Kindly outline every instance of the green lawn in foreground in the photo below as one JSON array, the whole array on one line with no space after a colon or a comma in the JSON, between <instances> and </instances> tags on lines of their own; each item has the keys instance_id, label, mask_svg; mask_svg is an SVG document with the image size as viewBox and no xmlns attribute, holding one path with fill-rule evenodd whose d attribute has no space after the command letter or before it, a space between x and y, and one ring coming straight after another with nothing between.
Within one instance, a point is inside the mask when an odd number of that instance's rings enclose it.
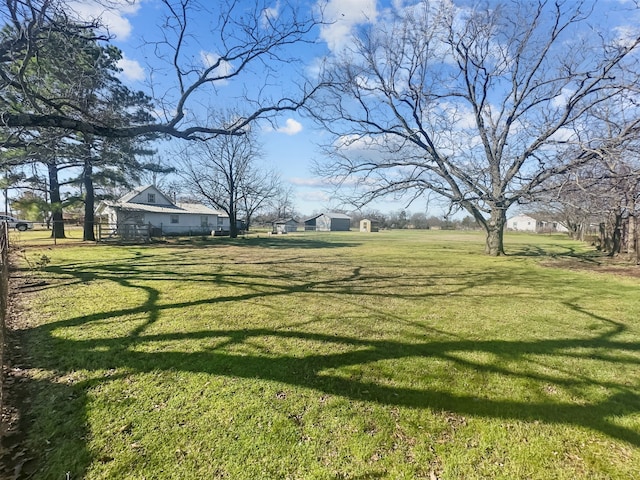
<instances>
[{"instance_id":1,"label":"green lawn in foreground","mask_svg":"<svg viewBox=\"0 0 640 480\"><path fill-rule=\"evenodd\" d=\"M584 257L587 247L559 236L507 235L508 257L493 258L483 255L484 238L477 232L405 232L305 234L231 240L219 238L155 246L65 246L40 250L26 247L33 266L44 252L51 262L34 276L49 282L28 298L25 315L32 325L20 333L31 356L29 376L34 394L28 443L39 456L39 469L34 478L71 479L347 479L487 479L640 479L640 286L637 279L542 266L549 258Z\"/></svg>"}]
</instances>

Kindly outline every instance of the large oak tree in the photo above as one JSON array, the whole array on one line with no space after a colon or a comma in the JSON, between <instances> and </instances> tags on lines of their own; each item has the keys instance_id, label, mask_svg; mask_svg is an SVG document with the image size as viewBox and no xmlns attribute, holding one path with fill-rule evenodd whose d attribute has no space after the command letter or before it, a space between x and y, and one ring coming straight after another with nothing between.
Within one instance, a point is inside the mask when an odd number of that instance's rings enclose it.
<instances>
[{"instance_id":1,"label":"large oak tree","mask_svg":"<svg viewBox=\"0 0 640 480\"><path fill-rule=\"evenodd\" d=\"M322 82L328 86L317 95L311 112L334 137L327 149L332 158L320 166L320 172L339 182L358 185L353 202L362 204L384 195L403 193L418 196L428 191L436 192L457 207L467 210L486 231L486 252L491 255L504 254L503 237L507 209L521 198L533 195L548 179L601 156L611 138L584 137L581 133L590 111L605 99L625 94L631 97L637 81L639 36L620 37L620 31L600 31L593 25L594 2L490 2L480 9L459 9L451 2L423 0L388 14L387 21L359 31L343 52L327 62ZM626 117L620 135L636 135L639 116Z\"/></svg>"}]
</instances>

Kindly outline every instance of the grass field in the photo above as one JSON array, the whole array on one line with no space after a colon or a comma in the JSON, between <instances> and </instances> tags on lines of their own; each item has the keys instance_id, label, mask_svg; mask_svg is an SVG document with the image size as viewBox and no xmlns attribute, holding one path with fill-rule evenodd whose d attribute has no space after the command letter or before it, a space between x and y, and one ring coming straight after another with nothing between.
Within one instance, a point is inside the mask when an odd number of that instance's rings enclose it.
<instances>
[{"instance_id":1,"label":"grass field","mask_svg":"<svg viewBox=\"0 0 640 480\"><path fill-rule=\"evenodd\" d=\"M558 236L506 235L507 257L493 258L483 255L484 240L478 232L405 232L305 234L231 240L219 238L143 246L60 245L32 246L24 235L20 266L22 314L15 333L27 353L23 373L31 398L27 444L38 455L31 468L40 479L161 479L640 479L640 279L601 272L596 268L570 269L563 265L595 265L599 258L584 245Z\"/></svg>"}]
</instances>

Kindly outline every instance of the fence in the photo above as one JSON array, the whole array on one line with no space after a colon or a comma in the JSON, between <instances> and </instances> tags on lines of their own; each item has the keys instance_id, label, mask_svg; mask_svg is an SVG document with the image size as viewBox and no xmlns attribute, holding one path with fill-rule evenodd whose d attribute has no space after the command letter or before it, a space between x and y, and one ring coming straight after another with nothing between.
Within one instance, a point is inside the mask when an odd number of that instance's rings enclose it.
<instances>
[{"instance_id":1,"label":"fence","mask_svg":"<svg viewBox=\"0 0 640 480\"><path fill-rule=\"evenodd\" d=\"M4 366L4 355L6 320L9 294L8 290L9 264L9 243L8 226L7 222L0 222L0 365ZM0 388L0 410L1 412L4 404L3 392L3 388ZM0 373L0 385L4 385L4 368L2 368L2 373Z\"/></svg>"},{"instance_id":2,"label":"fence","mask_svg":"<svg viewBox=\"0 0 640 480\"><path fill-rule=\"evenodd\" d=\"M178 226L164 225L154 226L150 224L118 224L100 223L96 225L96 240L100 242L118 241L131 242L148 242L153 238L180 236L219 236L229 235L229 231L216 228L208 225L198 226Z\"/></svg>"},{"instance_id":3,"label":"fence","mask_svg":"<svg viewBox=\"0 0 640 480\"><path fill-rule=\"evenodd\" d=\"M100 242L118 241L133 242L149 242L151 238L151 226L147 224L140 225L130 224L109 224L99 223L97 226L97 231L96 240Z\"/></svg>"}]
</instances>

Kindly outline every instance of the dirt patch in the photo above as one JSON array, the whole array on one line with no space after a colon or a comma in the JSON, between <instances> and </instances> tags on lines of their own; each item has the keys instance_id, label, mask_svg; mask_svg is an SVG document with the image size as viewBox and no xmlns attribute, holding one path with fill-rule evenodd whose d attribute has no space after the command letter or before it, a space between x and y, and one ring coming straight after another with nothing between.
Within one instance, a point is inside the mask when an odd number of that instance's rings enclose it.
<instances>
[{"instance_id":1,"label":"dirt patch","mask_svg":"<svg viewBox=\"0 0 640 480\"><path fill-rule=\"evenodd\" d=\"M30 479L34 473L36 455L28 449L26 441L26 433L28 425L28 414L31 401L29 367L29 357L22 344L22 333L31 326L22 306L27 302L33 287L34 278L24 277L16 274L11 276L9 283L9 294L5 332L5 348L2 368L4 381L2 387L3 402L1 415L0 446L0 478L19 480Z\"/></svg>"},{"instance_id":2,"label":"dirt patch","mask_svg":"<svg viewBox=\"0 0 640 480\"><path fill-rule=\"evenodd\" d=\"M612 274L627 277L640 278L640 266L626 258L622 256L610 257L604 256L583 258L579 257L556 257L540 262L542 266L553 268L560 268L570 270L589 271L599 273Z\"/></svg>"}]
</instances>

